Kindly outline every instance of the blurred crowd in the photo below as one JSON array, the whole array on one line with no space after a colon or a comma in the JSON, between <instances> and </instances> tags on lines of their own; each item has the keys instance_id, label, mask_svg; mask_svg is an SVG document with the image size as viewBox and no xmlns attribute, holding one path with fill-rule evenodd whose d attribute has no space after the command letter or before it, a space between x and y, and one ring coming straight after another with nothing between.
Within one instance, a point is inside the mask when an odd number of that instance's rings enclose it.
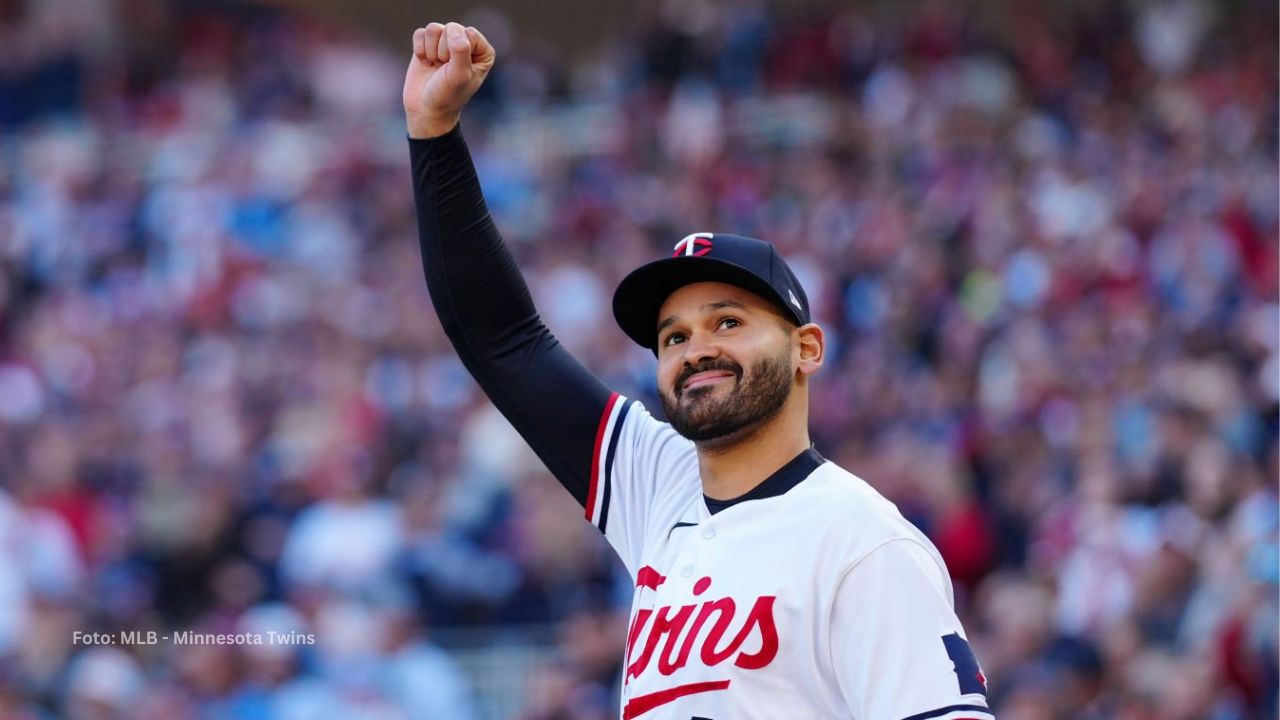
<instances>
[{"instance_id":1,"label":"blurred crowd","mask_svg":"<svg viewBox=\"0 0 1280 720\"><path fill-rule=\"evenodd\" d=\"M1277 717L1280 347L1276 4L1262 0L1148 0L1066 3L810 3L802 11L751 0L636 3L626 32L576 56L529 37L494 9L466 16L498 46L499 64L463 122L492 209L553 331L606 381L654 409L653 360L614 327L608 302L617 279L693 230L733 231L774 241L799 272L831 345L811 423L818 450L878 487L935 541L955 578L958 608L1005 720L1240 720ZM614 718L631 584L607 547L464 372L433 316L421 274L399 92L407 47L388 47L274 5L154 0L0 0L0 718L20 719L323 718L503 720L492 694L513 696L521 720ZM294 641L255 646L76 642L76 632L277 633ZM502 640L549 649L506 689L458 659Z\"/></svg>"}]
</instances>

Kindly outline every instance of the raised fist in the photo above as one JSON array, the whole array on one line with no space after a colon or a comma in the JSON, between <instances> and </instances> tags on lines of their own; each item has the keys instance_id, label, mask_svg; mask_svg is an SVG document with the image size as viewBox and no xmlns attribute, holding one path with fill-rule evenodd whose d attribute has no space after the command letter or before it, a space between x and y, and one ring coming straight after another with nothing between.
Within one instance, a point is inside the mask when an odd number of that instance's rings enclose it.
<instances>
[{"instance_id":1,"label":"raised fist","mask_svg":"<svg viewBox=\"0 0 1280 720\"><path fill-rule=\"evenodd\" d=\"M409 136L415 138L427 138L445 134L457 123L462 109L478 89L494 65L496 55L493 47L477 29L450 22L446 25L431 23L413 33L413 54L407 70L402 94Z\"/></svg>"}]
</instances>

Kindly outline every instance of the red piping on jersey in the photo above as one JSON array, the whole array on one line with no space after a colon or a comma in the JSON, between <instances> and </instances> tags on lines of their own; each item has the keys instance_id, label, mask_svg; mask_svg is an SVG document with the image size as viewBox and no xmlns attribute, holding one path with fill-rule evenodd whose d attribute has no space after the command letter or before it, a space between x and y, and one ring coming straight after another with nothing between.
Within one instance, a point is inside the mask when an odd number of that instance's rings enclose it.
<instances>
[{"instance_id":1,"label":"red piping on jersey","mask_svg":"<svg viewBox=\"0 0 1280 720\"><path fill-rule=\"evenodd\" d=\"M727 689L730 684L730 680L723 680L682 685L635 697L628 701L623 712L623 720L630 720L653 709L688 695Z\"/></svg>"},{"instance_id":2,"label":"red piping on jersey","mask_svg":"<svg viewBox=\"0 0 1280 720\"><path fill-rule=\"evenodd\" d=\"M588 521L594 523L592 515L594 511L598 485L602 478L602 474L597 471L607 425L615 405L619 398L619 393L613 392L607 402L600 419L597 432L590 469L588 492L585 507L585 516Z\"/></svg>"}]
</instances>

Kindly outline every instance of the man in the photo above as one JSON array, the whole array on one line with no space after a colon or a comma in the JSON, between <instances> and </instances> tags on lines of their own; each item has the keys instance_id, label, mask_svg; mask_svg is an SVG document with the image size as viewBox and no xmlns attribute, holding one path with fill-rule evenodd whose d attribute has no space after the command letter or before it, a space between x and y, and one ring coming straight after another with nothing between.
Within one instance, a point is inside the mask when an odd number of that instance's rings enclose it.
<instances>
[{"instance_id":1,"label":"man","mask_svg":"<svg viewBox=\"0 0 1280 720\"><path fill-rule=\"evenodd\" d=\"M458 126L461 110L495 64L495 50L475 28L433 23L415 31L404 94L424 266L433 303L463 363L620 555L635 582L620 713L624 719L743 720L750 718L855 718L859 720L989 719L984 680L954 612L949 574L931 543L866 483L824 459L810 445L807 424L810 379L823 363L825 340L796 278L770 244L738 236L701 233L680 240L671 257L643 266L621 282L614 299L614 315L629 337L657 353L659 394L670 425L654 420L641 405L611 392L563 349L540 321L523 280L486 210L475 172Z\"/></svg>"}]
</instances>

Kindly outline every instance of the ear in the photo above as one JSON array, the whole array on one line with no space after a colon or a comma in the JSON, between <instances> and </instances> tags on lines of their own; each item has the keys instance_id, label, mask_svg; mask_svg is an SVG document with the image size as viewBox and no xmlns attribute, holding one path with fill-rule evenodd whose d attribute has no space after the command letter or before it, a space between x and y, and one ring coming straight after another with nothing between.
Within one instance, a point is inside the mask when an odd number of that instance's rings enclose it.
<instances>
[{"instance_id":1,"label":"ear","mask_svg":"<svg viewBox=\"0 0 1280 720\"><path fill-rule=\"evenodd\" d=\"M825 338L822 327L812 322L796 328L795 333L798 355L797 369L803 376L809 376L817 372L823 365L825 354Z\"/></svg>"}]
</instances>

